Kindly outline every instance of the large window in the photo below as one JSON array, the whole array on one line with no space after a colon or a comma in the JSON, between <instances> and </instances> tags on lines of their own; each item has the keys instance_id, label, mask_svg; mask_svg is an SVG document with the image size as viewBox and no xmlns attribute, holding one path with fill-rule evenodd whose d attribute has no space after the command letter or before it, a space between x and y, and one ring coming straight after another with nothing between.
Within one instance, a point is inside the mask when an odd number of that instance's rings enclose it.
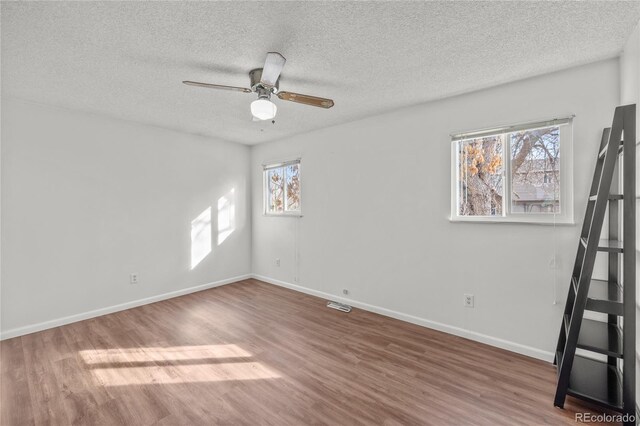
<instances>
[{"instance_id":1,"label":"large window","mask_svg":"<svg viewBox=\"0 0 640 426\"><path fill-rule=\"evenodd\" d=\"M456 135L452 137L452 152L454 177L452 181L452 220L552 223L573 223L573 215L571 156L571 119L561 119Z\"/></svg>"},{"instance_id":2,"label":"large window","mask_svg":"<svg viewBox=\"0 0 640 426\"><path fill-rule=\"evenodd\" d=\"M292 161L267 165L263 166L264 174L264 197L265 213L272 215L301 215L300 166L300 159Z\"/></svg>"}]
</instances>

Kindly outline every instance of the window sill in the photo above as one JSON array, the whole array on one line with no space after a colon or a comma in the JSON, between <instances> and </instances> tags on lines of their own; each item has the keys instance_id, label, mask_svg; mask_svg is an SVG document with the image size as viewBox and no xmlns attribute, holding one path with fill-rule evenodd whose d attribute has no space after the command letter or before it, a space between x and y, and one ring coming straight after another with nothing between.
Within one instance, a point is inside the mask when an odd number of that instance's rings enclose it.
<instances>
[{"instance_id":1,"label":"window sill","mask_svg":"<svg viewBox=\"0 0 640 426\"><path fill-rule=\"evenodd\" d=\"M464 218L458 217L454 218L449 216L449 221L453 223L476 223L485 224L489 223L498 224L513 224L532 225L555 226L575 226L576 224L574 220L560 219L552 220L547 219L523 218L512 217L506 218L502 217L498 218L482 217Z\"/></svg>"},{"instance_id":2,"label":"window sill","mask_svg":"<svg viewBox=\"0 0 640 426\"><path fill-rule=\"evenodd\" d=\"M289 217L300 218L304 216L300 213L263 213L262 215L266 217Z\"/></svg>"}]
</instances>

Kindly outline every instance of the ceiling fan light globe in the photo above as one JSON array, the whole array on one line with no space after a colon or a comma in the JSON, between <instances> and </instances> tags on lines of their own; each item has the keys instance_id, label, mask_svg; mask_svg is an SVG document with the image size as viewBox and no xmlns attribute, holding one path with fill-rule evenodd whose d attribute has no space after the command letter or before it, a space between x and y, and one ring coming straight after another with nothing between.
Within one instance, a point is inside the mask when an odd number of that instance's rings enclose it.
<instances>
[{"instance_id":1,"label":"ceiling fan light globe","mask_svg":"<svg viewBox=\"0 0 640 426\"><path fill-rule=\"evenodd\" d=\"M274 103L269 100L265 99L259 99L251 102L251 112L254 117L260 120L269 120L273 119L276 115L277 111L277 107Z\"/></svg>"}]
</instances>

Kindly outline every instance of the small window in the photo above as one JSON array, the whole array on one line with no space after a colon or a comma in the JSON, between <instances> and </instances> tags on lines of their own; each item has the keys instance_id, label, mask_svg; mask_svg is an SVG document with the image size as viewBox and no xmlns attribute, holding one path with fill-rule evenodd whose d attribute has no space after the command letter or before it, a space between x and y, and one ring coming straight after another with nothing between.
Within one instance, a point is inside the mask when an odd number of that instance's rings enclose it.
<instances>
[{"instance_id":1,"label":"small window","mask_svg":"<svg viewBox=\"0 0 640 426\"><path fill-rule=\"evenodd\" d=\"M573 223L571 153L571 119L562 119L457 135L452 136L452 152L454 177L452 181L452 220L551 223Z\"/></svg>"},{"instance_id":2,"label":"small window","mask_svg":"<svg viewBox=\"0 0 640 426\"><path fill-rule=\"evenodd\" d=\"M301 215L300 159L293 161L263 166L264 174L264 195L265 213L272 215Z\"/></svg>"}]
</instances>

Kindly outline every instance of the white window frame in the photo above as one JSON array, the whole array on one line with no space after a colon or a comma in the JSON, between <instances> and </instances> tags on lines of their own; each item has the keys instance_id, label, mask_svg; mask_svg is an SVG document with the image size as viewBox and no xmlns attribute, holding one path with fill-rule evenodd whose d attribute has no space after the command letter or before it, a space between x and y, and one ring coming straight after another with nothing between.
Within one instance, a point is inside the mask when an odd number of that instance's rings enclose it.
<instances>
[{"instance_id":1,"label":"white window frame","mask_svg":"<svg viewBox=\"0 0 640 426\"><path fill-rule=\"evenodd\" d=\"M270 162L262 165L263 191L263 215L267 216L282 217L302 217L302 200L303 202L302 194L303 190L301 158L295 158L297 159L274 162ZM285 205L282 212L272 212L268 211L268 203L269 192L267 174L269 170L277 168L283 168L297 163L298 167L300 191L299 198L300 209L297 211L286 211L286 188L283 195ZM286 184L286 176L283 175L285 180L285 186Z\"/></svg>"},{"instance_id":2,"label":"white window frame","mask_svg":"<svg viewBox=\"0 0 640 426\"><path fill-rule=\"evenodd\" d=\"M451 135L451 211L450 222L511 223L520 223L558 225L574 225L573 170L573 116L565 118L540 121L455 134ZM505 145L503 149L503 186L504 190L502 210L503 216L469 216L459 215L458 202L460 185L458 179L459 156L458 143L467 140L500 134L504 134L524 130L530 130L555 126L560 128L560 156L561 160L560 175L560 213L511 213L512 189L511 181L510 144L509 138L505 136Z\"/></svg>"}]
</instances>

